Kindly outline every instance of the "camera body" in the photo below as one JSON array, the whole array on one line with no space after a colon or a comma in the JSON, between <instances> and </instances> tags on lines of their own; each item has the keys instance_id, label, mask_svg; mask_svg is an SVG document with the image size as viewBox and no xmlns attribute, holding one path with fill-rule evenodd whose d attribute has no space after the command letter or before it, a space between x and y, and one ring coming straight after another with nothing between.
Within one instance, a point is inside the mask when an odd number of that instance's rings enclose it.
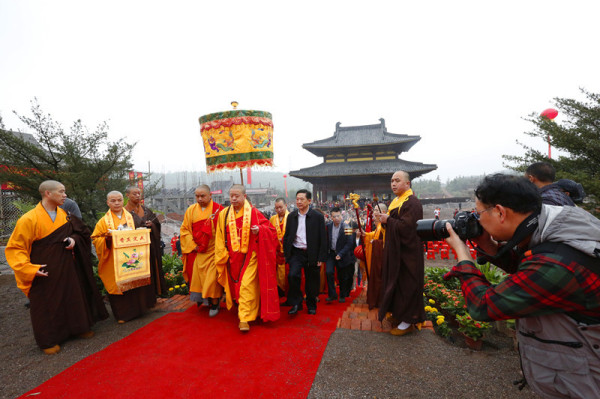
<instances>
[{"instance_id":1,"label":"camera body","mask_svg":"<svg viewBox=\"0 0 600 399\"><path fill-rule=\"evenodd\" d=\"M471 212L464 211L456 214L454 219L441 220L431 219L424 219L417 221L417 233L422 241L437 241L449 237L448 231L446 228L446 223L450 224L452 228L463 241L480 236L484 232L483 228L478 221L475 215Z\"/></svg>"}]
</instances>

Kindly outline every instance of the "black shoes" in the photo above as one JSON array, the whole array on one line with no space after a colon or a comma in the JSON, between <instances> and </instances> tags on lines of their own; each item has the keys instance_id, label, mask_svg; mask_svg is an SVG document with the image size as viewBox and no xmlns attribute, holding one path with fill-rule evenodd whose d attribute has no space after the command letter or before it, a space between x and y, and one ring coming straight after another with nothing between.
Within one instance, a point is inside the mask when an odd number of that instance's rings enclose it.
<instances>
[{"instance_id":1,"label":"black shoes","mask_svg":"<svg viewBox=\"0 0 600 399\"><path fill-rule=\"evenodd\" d=\"M316 315L316 310L314 309L308 309L307 313L310 315Z\"/></svg>"},{"instance_id":2,"label":"black shoes","mask_svg":"<svg viewBox=\"0 0 600 399\"><path fill-rule=\"evenodd\" d=\"M292 315L296 314L299 310L302 310L302 305L293 305L291 309L289 310L288 314Z\"/></svg>"},{"instance_id":3,"label":"black shoes","mask_svg":"<svg viewBox=\"0 0 600 399\"><path fill-rule=\"evenodd\" d=\"M325 300L327 304L329 304L337 299L337 297L327 297Z\"/></svg>"},{"instance_id":4,"label":"black shoes","mask_svg":"<svg viewBox=\"0 0 600 399\"><path fill-rule=\"evenodd\" d=\"M341 297L339 300L339 303L345 303L345 298Z\"/></svg>"}]
</instances>

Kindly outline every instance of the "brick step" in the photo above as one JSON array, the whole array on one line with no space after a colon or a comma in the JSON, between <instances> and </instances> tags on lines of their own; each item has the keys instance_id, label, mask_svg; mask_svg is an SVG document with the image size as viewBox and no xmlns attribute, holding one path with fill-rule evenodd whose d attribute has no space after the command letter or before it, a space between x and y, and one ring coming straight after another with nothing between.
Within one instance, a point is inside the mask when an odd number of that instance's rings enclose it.
<instances>
[{"instance_id":1,"label":"brick step","mask_svg":"<svg viewBox=\"0 0 600 399\"><path fill-rule=\"evenodd\" d=\"M356 330L382 332L389 332L393 326L385 320L382 322L377 319L378 309L376 308L369 310L366 301L366 290L363 290L359 296L347 308L340 319L338 319L337 327L340 328ZM428 330L435 331L432 322L428 320L422 328Z\"/></svg>"},{"instance_id":2,"label":"brick step","mask_svg":"<svg viewBox=\"0 0 600 399\"><path fill-rule=\"evenodd\" d=\"M183 312L191 307L196 305L196 303L189 300L189 295L175 295L170 298L158 298L155 306L151 309L152 311L169 312Z\"/></svg>"}]
</instances>

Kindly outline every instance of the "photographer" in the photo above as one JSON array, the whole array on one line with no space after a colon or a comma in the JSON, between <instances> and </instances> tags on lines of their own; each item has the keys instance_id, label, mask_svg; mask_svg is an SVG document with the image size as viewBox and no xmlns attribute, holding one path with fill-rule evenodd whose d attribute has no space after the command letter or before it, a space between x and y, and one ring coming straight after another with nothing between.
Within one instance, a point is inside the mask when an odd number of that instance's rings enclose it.
<instances>
[{"instance_id":1,"label":"photographer","mask_svg":"<svg viewBox=\"0 0 600 399\"><path fill-rule=\"evenodd\" d=\"M469 311L474 319L484 321L516 318L520 353L524 376L534 391L544 397L578 397L585 398L600 397L600 259L600 221L580 208L542 205L540 195L534 185L522 177L498 174L485 177L476 190L476 216L484 230L483 234L474 240L485 253L488 260L512 272L502 283L492 286L474 265L466 245L447 223L450 236L447 241L457 252L459 262L444 278L459 277Z\"/></svg>"}]
</instances>

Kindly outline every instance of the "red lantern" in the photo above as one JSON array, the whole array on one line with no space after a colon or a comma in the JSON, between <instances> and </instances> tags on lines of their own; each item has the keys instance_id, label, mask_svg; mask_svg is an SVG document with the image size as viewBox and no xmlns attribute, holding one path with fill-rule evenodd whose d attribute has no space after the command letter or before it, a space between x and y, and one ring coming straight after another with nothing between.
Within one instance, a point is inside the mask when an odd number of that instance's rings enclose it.
<instances>
[{"instance_id":1,"label":"red lantern","mask_svg":"<svg viewBox=\"0 0 600 399\"><path fill-rule=\"evenodd\" d=\"M540 116L545 117L551 120L553 120L558 115L558 111L555 109L550 108L545 110L540 114Z\"/></svg>"},{"instance_id":2,"label":"red lantern","mask_svg":"<svg viewBox=\"0 0 600 399\"><path fill-rule=\"evenodd\" d=\"M363 245L359 245L354 248L354 253L355 257L359 259L359 260L366 261L366 255L364 251Z\"/></svg>"}]
</instances>

